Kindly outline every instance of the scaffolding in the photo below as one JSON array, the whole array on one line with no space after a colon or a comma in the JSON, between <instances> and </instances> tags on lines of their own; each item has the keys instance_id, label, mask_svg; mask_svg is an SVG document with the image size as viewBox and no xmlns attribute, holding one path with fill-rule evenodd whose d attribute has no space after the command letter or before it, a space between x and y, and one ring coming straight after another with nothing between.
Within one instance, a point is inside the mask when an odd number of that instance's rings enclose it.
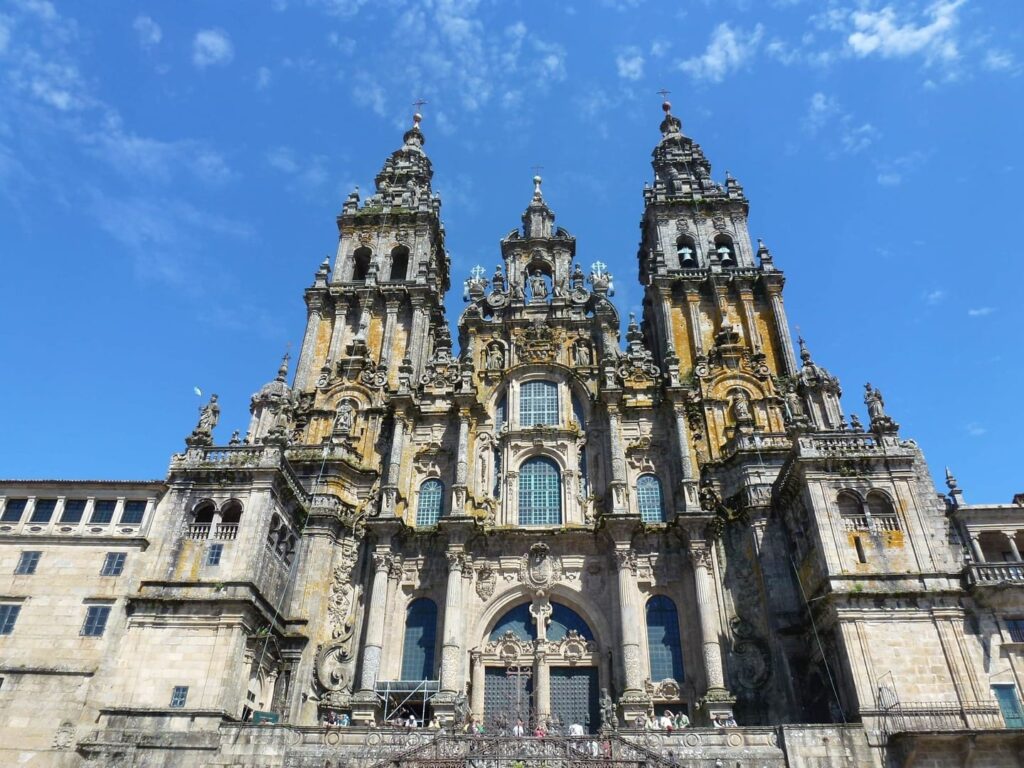
<instances>
[{"instance_id":1,"label":"scaffolding","mask_svg":"<svg viewBox=\"0 0 1024 768\"><path fill-rule=\"evenodd\" d=\"M396 681L377 681L375 688L375 694L382 703L384 723L389 723L396 714L404 709L418 707L420 711L419 726L426 726L426 704L440 692L440 684L438 680L407 681L399 680Z\"/></svg>"}]
</instances>

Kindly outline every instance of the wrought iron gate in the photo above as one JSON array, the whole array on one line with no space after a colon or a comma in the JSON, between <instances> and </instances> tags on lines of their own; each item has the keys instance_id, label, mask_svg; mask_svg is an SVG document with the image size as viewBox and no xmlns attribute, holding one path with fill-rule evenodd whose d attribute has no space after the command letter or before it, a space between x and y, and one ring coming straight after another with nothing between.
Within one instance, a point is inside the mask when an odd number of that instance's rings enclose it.
<instances>
[{"instance_id":1,"label":"wrought iron gate","mask_svg":"<svg viewBox=\"0 0 1024 768\"><path fill-rule=\"evenodd\" d=\"M550 707L553 722L559 725L564 734L572 723L582 724L587 732L595 733L600 724L598 704L597 677L597 669L593 667L550 667Z\"/></svg>"}]
</instances>

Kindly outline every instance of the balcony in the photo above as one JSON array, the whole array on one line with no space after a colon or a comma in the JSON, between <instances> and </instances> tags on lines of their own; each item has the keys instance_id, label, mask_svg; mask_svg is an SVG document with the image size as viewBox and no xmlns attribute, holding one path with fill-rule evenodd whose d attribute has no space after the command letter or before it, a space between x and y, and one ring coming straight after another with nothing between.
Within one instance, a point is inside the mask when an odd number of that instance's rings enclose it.
<instances>
[{"instance_id":1,"label":"balcony","mask_svg":"<svg viewBox=\"0 0 1024 768\"><path fill-rule=\"evenodd\" d=\"M219 523L215 525L214 538L222 540L233 540L237 538L239 523Z\"/></svg>"},{"instance_id":2,"label":"balcony","mask_svg":"<svg viewBox=\"0 0 1024 768\"><path fill-rule=\"evenodd\" d=\"M212 527L210 523L191 523L188 527L188 538L198 540L204 540L208 538Z\"/></svg>"},{"instance_id":3,"label":"balcony","mask_svg":"<svg viewBox=\"0 0 1024 768\"><path fill-rule=\"evenodd\" d=\"M850 515L843 517L844 529L848 532L867 532L871 534L878 534L900 530L899 518L895 515Z\"/></svg>"},{"instance_id":4,"label":"balcony","mask_svg":"<svg viewBox=\"0 0 1024 768\"><path fill-rule=\"evenodd\" d=\"M863 716L876 718L880 730L887 736L909 733L964 731L969 730L997 730L1006 728L1000 709L995 702L966 702L961 704L932 702L911 702L894 705L890 708L871 711L862 711Z\"/></svg>"},{"instance_id":5,"label":"balcony","mask_svg":"<svg viewBox=\"0 0 1024 768\"><path fill-rule=\"evenodd\" d=\"M975 563L970 565L967 570L968 582L971 586L984 586L1006 584L1024 584L1024 563L1004 563Z\"/></svg>"}]
</instances>

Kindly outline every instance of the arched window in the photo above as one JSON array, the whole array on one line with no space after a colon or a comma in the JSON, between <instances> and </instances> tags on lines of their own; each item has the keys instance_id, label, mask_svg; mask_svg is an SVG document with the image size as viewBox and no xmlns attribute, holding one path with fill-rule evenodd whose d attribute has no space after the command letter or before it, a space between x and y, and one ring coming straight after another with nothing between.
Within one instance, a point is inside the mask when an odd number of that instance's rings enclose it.
<instances>
[{"instance_id":1,"label":"arched window","mask_svg":"<svg viewBox=\"0 0 1024 768\"><path fill-rule=\"evenodd\" d=\"M520 389L520 427L526 427L538 425L559 425L558 390L557 383L541 380L525 382Z\"/></svg>"},{"instance_id":2,"label":"arched window","mask_svg":"<svg viewBox=\"0 0 1024 768\"><path fill-rule=\"evenodd\" d=\"M860 498L853 493L848 491L843 491L838 494L837 499L837 506L842 517L858 517L863 515L863 510Z\"/></svg>"},{"instance_id":3,"label":"arched window","mask_svg":"<svg viewBox=\"0 0 1024 768\"><path fill-rule=\"evenodd\" d=\"M407 610L401 670L401 679L405 681L418 681L435 679L434 672L434 661L436 638L437 612L436 604L432 600L425 598L419 598L411 603Z\"/></svg>"},{"instance_id":4,"label":"arched window","mask_svg":"<svg viewBox=\"0 0 1024 768\"><path fill-rule=\"evenodd\" d=\"M670 678L680 683L684 680L684 674L677 609L671 599L662 595L656 595L647 602L646 609L648 648L651 680L655 682Z\"/></svg>"},{"instance_id":5,"label":"arched window","mask_svg":"<svg viewBox=\"0 0 1024 768\"><path fill-rule=\"evenodd\" d=\"M391 265L389 279L392 281L399 281L407 279L407 275L409 258L409 249L404 246L398 246L391 251Z\"/></svg>"},{"instance_id":6,"label":"arched window","mask_svg":"<svg viewBox=\"0 0 1024 768\"><path fill-rule=\"evenodd\" d=\"M722 265L727 266L735 264L735 250L732 238L727 235L717 235L714 240L715 251Z\"/></svg>"},{"instance_id":7,"label":"arched window","mask_svg":"<svg viewBox=\"0 0 1024 768\"><path fill-rule=\"evenodd\" d=\"M651 523L666 522L660 481L654 474L644 474L638 478L636 488L638 505L641 518L644 522Z\"/></svg>"},{"instance_id":8,"label":"arched window","mask_svg":"<svg viewBox=\"0 0 1024 768\"><path fill-rule=\"evenodd\" d=\"M536 638L535 625L529 611L530 603L523 603L507 611L496 623L490 634L490 640L496 640L508 632L512 632L514 636L522 640L532 640Z\"/></svg>"},{"instance_id":9,"label":"arched window","mask_svg":"<svg viewBox=\"0 0 1024 768\"><path fill-rule=\"evenodd\" d=\"M417 503L416 522L417 527L436 525L441 514L443 505L443 485L440 480L431 478L426 480L421 484Z\"/></svg>"},{"instance_id":10,"label":"arched window","mask_svg":"<svg viewBox=\"0 0 1024 768\"><path fill-rule=\"evenodd\" d=\"M697 266L697 258L695 242L690 236L683 235L677 238L677 254L680 266L684 268L691 268Z\"/></svg>"},{"instance_id":11,"label":"arched window","mask_svg":"<svg viewBox=\"0 0 1024 768\"><path fill-rule=\"evenodd\" d=\"M519 479L519 525L557 525L561 523L561 493L560 472L558 466L550 458L538 457L525 462L520 466Z\"/></svg>"},{"instance_id":12,"label":"arched window","mask_svg":"<svg viewBox=\"0 0 1024 768\"><path fill-rule=\"evenodd\" d=\"M369 270L372 252L369 247L364 247L357 248L353 254L353 264L352 281L365 281Z\"/></svg>"},{"instance_id":13,"label":"arched window","mask_svg":"<svg viewBox=\"0 0 1024 768\"><path fill-rule=\"evenodd\" d=\"M867 508L872 517L895 517L896 513L889 499L884 493L877 491L870 491L867 496Z\"/></svg>"},{"instance_id":14,"label":"arched window","mask_svg":"<svg viewBox=\"0 0 1024 768\"><path fill-rule=\"evenodd\" d=\"M587 640L593 640L594 638L591 630L587 623L574 611L566 606L559 603L552 603L552 614L547 630L547 639L556 642L561 641L570 631L574 631Z\"/></svg>"},{"instance_id":15,"label":"arched window","mask_svg":"<svg viewBox=\"0 0 1024 768\"><path fill-rule=\"evenodd\" d=\"M535 618L530 614L530 603L523 603L507 611L495 624L488 638L493 642L510 631L519 639L529 641L536 639L537 635ZM595 639L587 622L572 609L560 603L552 602L552 611L546 634L548 639L556 642L565 638L569 631L574 631L587 640Z\"/></svg>"}]
</instances>

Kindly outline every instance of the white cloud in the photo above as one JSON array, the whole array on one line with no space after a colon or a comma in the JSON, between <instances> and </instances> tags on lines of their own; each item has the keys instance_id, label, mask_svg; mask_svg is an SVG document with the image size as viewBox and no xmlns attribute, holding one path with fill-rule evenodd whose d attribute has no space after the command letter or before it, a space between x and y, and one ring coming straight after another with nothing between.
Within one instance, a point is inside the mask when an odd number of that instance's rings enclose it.
<instances>
[{"instance_id":1,"label":"white cloud","mask_svg":"<svg viewBox=\"0 0 1024 768\"><path fill-rule=\"evenodd\" d=\"M811 135L815 135L830 121L835 117L841 114L841 110L836 99L821 92L815 92L810 99L807 112L803 122L804 127Z\"/></svg>"},{"instance_id":2,"label":"white cloud","mask_svg":"<svg viewBox=\"0 0 1024 768\"><path fill-rule=\"evenodd\" d=\"M386 103L384 90L373 76L366 72L360 72L354 77L352 94L354 99L360 106L369 107L376 114L383 117L385 115Z\"/></svg>"},{"instance_id":3,"label":"white cloud","mask_svg":"<svg viewBox=\"0 0 1024 768\"><path fill-rule=\"evenodd\" d=\"M879 138L880 132L869 123L864 123L858 126L854 126L846 125L840 137L841 144L844 151L851 154L855 154L867 148Z\"/></svg>"},{"instance_id":4,"label":"white cloud","mask_svg":"<svg viewBox=\"0 0 1024 768\"><path fill-rule=\"evenodd\" d=\"M1015 58L1011 52L999 49L991 49L986 52L986 55L983 61L983 66L990 71L1009 71L1017 69Z\"/></svg>"},{"instance_id":5,"label":"white cloud","mask_svg":"<svg viewBox=\"0 0 1024 768\"><path fill-rule=\"evenodd\" d=\"M970 422L965 426L965 430L970 436L979 437L984 435L988 432L987 428L977 422Z\"/></svg>"},{"instance_id":6,"label":"white cloud","mask_svg":"<svg viewBox=\"0 0 1024 768\"><path fill-rule=\"evenodd\" d=\"M981 317L990 315L996 311L994 307L986 306L968 309L967 313L969 317Z\"/></svg>"},{"instance_id":7,"label":"white cloud","mask_svg":"<svg viewBox=\"0 0 1024 768\"><path fill-rule=\"evenodd\" d=\"M936 289L926 293L924 296L925 303L929 305L935 305L941 303L946 296L946 291L941 289Z\"/></svg>"},{"instance_id":8,"label":"white cloud","mask_svg":"<svg viewBox=\"0 0 1024 768\"><path fill-rule=\"evenodd\" d=\"M835 126L838 140L838 147L847 154L855 154L867 148L879 138L880 132L868 122L860 123L855 120L852 114L845 111L836 98L819 91L814 93L809 100L807 111L802 121L804 130L812 136L817 136L830 126Z\"/></svg>"},{"instance_id":9,"label":"white cloud","mask_svg":"<svg viewBox=\"0 0 1024 768\"><path fill-rule=\"evenodd\" d=\"M899 173L891 171L879 172L876 178L877 183L883 186L897 186L902 183L902 175Z\"/></svg>"},{"instance_id":10,"label":"white cloud","mask_svg":"<svg viewBox=\"0 0 1024 768\"><path fill-rule=\"evenodd\" d=\"M152 48L161 42L162 38L162 32L161 27L149 16L141 15L135 18L132 26L136 33L140 46L145 49Z\"/></svg>"},{"instance_id":11,"label":"white cloud","mask_svg":"<svg viewBox=\"0 0 1024 768\"><path fill-rule=\"evenodd\" d=\"M925 11L927 23L916 24L912 21L901 22L892 6L886 6L878 11L858 10L849 13L849 21L855 31L849 34L846 41L850 50L858 57L877 55L883 58L903 58L917 54L923 55L927 61L953 61L960 57L955 32L958 21L957 12L966 0L942 0L928 7Z\"/></svg>"},{"instance_id":12,"label":"white cloud","mask_svg":"<svg viewBox=\"0 0 1024 768\"><path fill-rule=\"evenodd\" d=\"M720 23L713 32L704 54L679 62L679 68L695 79L711 82L720 82L729 74L742 68L755 54L764 32L762 25L758 24L749 33L739 29L734 29L726 23Z\"/></svg>"},{"instance_id":13,"label":"white cloud","mask_svg":"<svg viewBox=\"0 0 1024 768\"><path fill-rule=\"evenodd\" d=\"M227 34L221 30L213 29L205 29L197 32L193 41L193 47L192 60L194 65L200 68L204 68L211 65L226 64L233 60L234 50L231 41Z\"/></svg>"},{"instance_id":14,"label":"white cloud","mask_svg":"<svg viewBox=\"0 0 1024 768\"><path fill-rule=\"evenodd\" d=\"M626 80L636 81L642 78L645 60L643 56L637 48L627 48L616 57L616 63L618 75Z\"/></svg>"},{"instance_id":15,"label":"white cloud","mask_svg":"<svg viewBox=\"0 0 1024 768\"><path fill-rule=\"evenodd\" d=\"M659 39L652 42L649 50L651 57L660 58L667 54L671 48L671 42L663 39Z\"/></svg>"},{"instance_id":16,"label":"white cloud","mask_svg":"<svg viewBox=\"0 0 1024 768\"><path fill-rule=\"evenodd\" d=\"M0 54L5 53L9 46L11 37L12 21L10 17L0 14Z\"/></svg>"},{"instance_id":17,"label":"white cloud","mask_svg":"<svg viewBox=\"0 0 1024 768\"><path fill-rule=\"evenodd\" d=\"M262 90L268 88L272 80L272 72L267 66L260 66L257 71L257 89Z\"/></svg>"}]
</instances>

